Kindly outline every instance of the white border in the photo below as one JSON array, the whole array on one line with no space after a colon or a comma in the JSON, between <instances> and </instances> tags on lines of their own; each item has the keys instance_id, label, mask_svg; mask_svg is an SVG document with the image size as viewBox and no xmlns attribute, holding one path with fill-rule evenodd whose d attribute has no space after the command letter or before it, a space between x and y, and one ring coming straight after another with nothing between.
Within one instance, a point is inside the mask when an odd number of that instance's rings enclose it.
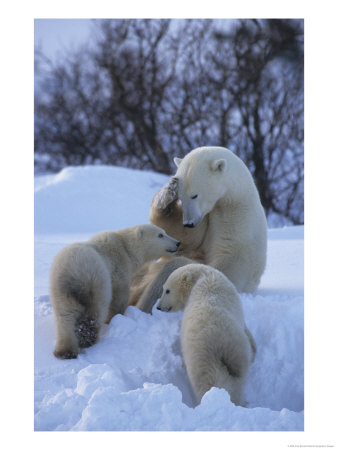
<instances>
[{"instance_id":1,"label":"white border","mask_svg":"<svg viewBox=\"0 0 338 450\"><path fill-rule=\"evenodd\" d=\"M336 168L337 140L335 136L337 116L337 68L334 2L322 0L313 7L310 1L241 1L171 1L164 6L155 1L81 1L59 0L58 2L13 0L2 4L1 51L1 84L2 165L1 188L2 198L1 240L6 248L3 257L4 290L2 294L3 312L1 331L2 353L1 358L3 442L11 442L11 448L32 445L37 449L48 447L49 449L74 446L84 448L105 444L119 448L151 448L161 446L161 449L179 445L240 449L256 447L262 449L283 449L290 445L313 445L337 444L335 401L336 372L333 363L336 353L336 316L333 310L337 301L337 290L332 285L337 276L336 252L337 248L335 211L337 207L337 181ZM100 18L104 17L241 18L305 18L306 92L305 124L306 128L305 153L306 236L305 269L306 276L305 309L306 319L305 432L293 432L151 433L53 433L33 432L33 316L32 311L33 281L33 18Z\"/></svg>"}]
</instances>

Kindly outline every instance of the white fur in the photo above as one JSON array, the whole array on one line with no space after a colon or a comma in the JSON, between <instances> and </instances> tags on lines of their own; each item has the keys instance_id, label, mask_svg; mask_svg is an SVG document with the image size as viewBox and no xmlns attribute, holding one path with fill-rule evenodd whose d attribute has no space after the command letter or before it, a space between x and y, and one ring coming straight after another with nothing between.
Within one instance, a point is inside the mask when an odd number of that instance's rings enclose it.
<instances>
[{"instance_id":1,"label":"white fur","mask_svg":"<svg viewBox=\"0 0 338 450\"><path fill-rule=\"evenodd\" d=\"M169 277L163 287L163 293L157 309L165 311L173 311L184 309L181 327L181 341L183 357L189 378L198 402L209 389L214 386L226 389L229 393L232 401L236 404L244 405L243 388L250 363L254 360L256 346L253 338L245 323L240 299L233 284L219 271L208 266L197 264L189 264L174 271Z\"/></svg>"},{"instance_id":2,"label":"white fur","mask_svg":"<svg viewBox=\"0 0 338 450\"><path fill-rule=\"evenodd\" d=\"M92 345L96 342L101 327L104 322L108 323L115 314L124 312L128 302L130 281L134 271L145 262L176 251L179 245L178 241L170 237L160 228L154 225L140 225L113 232L102 232L86 242L72 244L64 248L55 258L52 265L50 275L50 293L56 321L57 341L54 355L60 358L76 358L80 348Z\"/></svg>"},{"instance_id":3,"label":"white fur","mask_svg":"<svg viewBox=\"0 0 338 450\"><path fill-rule=\"evenodd\" d=\"M241 159L229 150L221 147L201 147L192 151L181 160L177 159L178 169L174 177L177 181L177 196L164 214L159 205L159 198L155 195L151 208L151 222L164 228L168 234L182 241L181 255L217 268L233 282L239 292L253 292L257 287L266 264L267 238L267 225L264 211L251 174ZM161 205L167 191L165 186L162 190Z\"/></svg>"}]
</instances>

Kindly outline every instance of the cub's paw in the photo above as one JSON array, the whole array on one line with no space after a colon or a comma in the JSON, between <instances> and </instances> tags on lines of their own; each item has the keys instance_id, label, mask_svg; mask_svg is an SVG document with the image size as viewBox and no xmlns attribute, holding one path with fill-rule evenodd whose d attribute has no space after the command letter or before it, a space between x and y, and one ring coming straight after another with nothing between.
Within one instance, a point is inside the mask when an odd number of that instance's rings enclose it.
<instances>
[{"instance_id":1,"label":"cub's paw","mask_svg":"<svg viewBox=\"0 0 338 450\"><path fill-rule=\"evenodd\" d=\"M55 350L53 353L55 354L53 355L59 359L73 359L77 358L77 353L74 352L69 350L65 350L57 351Z\"/></svg>"},{"instance_id":2,"label":"cub's paw","mask_svg":"<svg viewBox=\"0 0 338 450\"><path fill-rule=\"evenodd\" d=\"M97 325L95 320L90 318L82 318L77 324L75 331L78 341L79 347L84 348L89 347L95 344L98 338L98 330Z\"/></svg>"}]
</instances>

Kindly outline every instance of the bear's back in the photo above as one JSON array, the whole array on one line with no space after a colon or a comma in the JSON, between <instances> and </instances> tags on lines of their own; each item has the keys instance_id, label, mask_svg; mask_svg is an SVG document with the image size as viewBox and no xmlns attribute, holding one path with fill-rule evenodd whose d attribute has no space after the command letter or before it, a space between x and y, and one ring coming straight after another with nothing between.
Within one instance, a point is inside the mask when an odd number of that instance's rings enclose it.
<instances>
[{"instance_id":1,"label":"bear's back","mask_svg":"<svg viewBox=\"0 0 338 450\"><path fill-rule=\"evenodd\" d=\"M199 278L191 290L186 306L184 315L187 316L188 321L190 316L193 322L199 321L201 326L209 321L216 324L221 317L223 321L224 316L235 319L239 323L244 324L244 317L240 298L234 286L227 277L217 270L210 267L208 271Z\"/></svg>"}]
</instances>

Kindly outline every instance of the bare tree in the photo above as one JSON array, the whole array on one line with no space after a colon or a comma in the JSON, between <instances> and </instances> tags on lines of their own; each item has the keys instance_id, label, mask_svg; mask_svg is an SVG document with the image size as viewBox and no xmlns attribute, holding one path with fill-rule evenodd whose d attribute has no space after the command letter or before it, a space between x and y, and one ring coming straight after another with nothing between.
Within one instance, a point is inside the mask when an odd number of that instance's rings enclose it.
<instances>
[{"instance_id":1,"label":"bare tree","mask_svg":"<svg viewBox=\"0 0 338 450\"><path fill-rule=\"evenodd\" d=\"M46 65L40 53L36 56L37 65L35 115L35 150L37 163L49 170L57 170L67 164L112 164L152 170L170 174L174 169L173 156L183 156L193 148L203 145L219 145L228 147L244 159L253 175L267 213L278 213L296 224L303 221L303 25L301 20L253 20L231 21L232 27L223 27L230 22L210 20L100 20L94 22L95 37L90 48L82 48L43 72L40 68Z\"/></svg>"},{"instance_id":2,"label":"bare tree","mask_svg":"<svg viewBox=\"0 0 338 450\"><path fill-rule=\"evenodd\" d=\"M227 145L234 150L248 165L254 177L263 205L268 213L273 212L284 215L296 224L303 221L303 151L303 73L302 22L298 22L278 21L241 21L230 35L216 33L217 46L215 52L211 54L210 61L211 69L210 84L216 87L214 91L215 101L218 94L221 102L226 98L226 104L218 109L224 113L219 115L219 142L223 143L226 136Z\"/></svg>"},{"instance_id":3,"label":"bare tree","mask_svg":"<svg viewBox=\"0 0 338 450\"><path fill-rule=\"evenodd\" d=\"M118 108L119 114L112 118L114 124L119 125L121 135L126 133L122 130L126 127L127 137L131 137L128 147L128 153L135 158L150 164L151 169L167 173L169 165L168 157L163 148L161 140L160 117L162 104L166 94L167 87L175 73L175 60L171 59L171 67L167 70L161 57L161 51L166 52L166 45L164 41L169 25L169 20L149 21L151 20L139 21L135 20L118 25L117 30L113 21L105 21L102 25L103 38L97 50L93 56L95 61L109 76L112 103ZM120 34L116 40L116 30Z\"/></svg>"}]
</instances>

